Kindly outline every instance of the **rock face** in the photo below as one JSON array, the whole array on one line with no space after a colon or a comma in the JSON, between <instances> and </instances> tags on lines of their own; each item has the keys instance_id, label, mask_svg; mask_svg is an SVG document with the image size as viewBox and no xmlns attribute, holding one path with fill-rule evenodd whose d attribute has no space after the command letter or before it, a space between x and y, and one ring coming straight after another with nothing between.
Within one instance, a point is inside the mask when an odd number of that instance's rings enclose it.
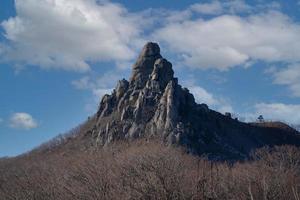
<instances>
[{"instance_id":1,"label":"rock face","mask_svg":"<svg viewBox=\"0 0 300 200\"><path fill-rule=\"evenodd\" d=\"M211 157L218 159L237 159L246 157L252 149L265 145L286 144L300 144L300 140L296 133L255 126L239 122L214 111L209 109L207 105L203 104L197 104L192 94L190 94L188 89L182 88L178 83L177 78L174 78L174 72L172 68L172 64L161 56L158 44L150 42L146 44L133 67L130 82L124 79L119 81L115 89L111 95L106 95L102 98L97 115L97 121L92 132L96 134L96 144L102 146L106 145L113 141L123 139L133 139L141 137L158 137L170 144L177 144L182 145L187 148L190 152L197 154L204 153Z\"/></svg>"}]
</instances>

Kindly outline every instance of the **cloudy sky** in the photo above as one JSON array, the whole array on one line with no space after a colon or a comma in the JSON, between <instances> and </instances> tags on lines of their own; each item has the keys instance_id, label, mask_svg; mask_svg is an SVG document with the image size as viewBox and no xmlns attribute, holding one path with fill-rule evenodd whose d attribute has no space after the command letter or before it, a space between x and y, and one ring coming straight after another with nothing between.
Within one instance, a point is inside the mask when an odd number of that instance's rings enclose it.
<instances>
[{"instance_id":1,"label":"cloudy sky","mask_svg":"<svg viewBox=\"0 0 300 200\"><path fill-rule=\"evenodd\" d=\"M150 1L142 0L115 0L6 0L0 2L0 156L12 156L25 152L60 133L64 133L84 120L95 111L102 95L111 91L118 79L129 78L131 66L146 41L155 41L160 44L162 55L172 62L180 83L190 89L199 103L205 103L220 112L232 112L242 120L247 121L255 120L260 113L268 120L281 120L294 125L300 124L300 1L294 0L267 1L259 0L246 1L240 0L211 1L179 0Z\"/></svg>"}]
</instances>

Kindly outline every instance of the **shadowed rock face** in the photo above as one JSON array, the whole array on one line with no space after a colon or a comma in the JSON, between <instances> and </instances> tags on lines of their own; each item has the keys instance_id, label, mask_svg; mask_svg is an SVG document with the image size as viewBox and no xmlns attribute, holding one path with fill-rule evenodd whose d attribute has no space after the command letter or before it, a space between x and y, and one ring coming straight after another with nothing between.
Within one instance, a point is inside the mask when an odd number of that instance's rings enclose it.
<instances>
[{"instance_id":1,"label":"shadowed rock face","mask_svg":"<svg viewBox=\"0 0 300 200\"><path fill-rule=\"evenodd\" d=\"M96 134L96 144L101 146L108 144L114 140L127 139L134 139L140 137L159 137L164 141L170 144L177 144L182 145L187 148L190 152L197 154L206 154L210 157L216 159L239 159L246 158L252 149L267 145L293 144L300 145L300 139L296 131L289 131L273 128L260 127L253 125L242 123L229 117L209 109L207 105L195 103L193 95L189 93L188 89L183 89L178 83L177 78L174 78L174 72L172 68L172 64L161 56L158 44L149 42L145 45L142 51L132 69L132 75L129 82L124 79L118 82L116 88L111 95L106 95L102 98L97 115L97 121L91 132Z\"/></svg>"}]
</instances>

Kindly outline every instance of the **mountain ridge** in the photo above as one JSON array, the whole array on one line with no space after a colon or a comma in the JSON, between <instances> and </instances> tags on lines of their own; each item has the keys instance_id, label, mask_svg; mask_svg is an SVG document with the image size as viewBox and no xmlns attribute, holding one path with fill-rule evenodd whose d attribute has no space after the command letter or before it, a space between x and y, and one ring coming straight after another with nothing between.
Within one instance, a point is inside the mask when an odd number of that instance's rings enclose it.
<instances>
[{"instance_id":1,"label":"mountain ridge","mask_svg":"<svg viewBox=\"0 0 300 200\"><path fill-rule=\"evenodd\" d=\"M265 127L258 124L250 124L244 123L210 109L206 104L197 104L192 94L185 88L178 84L178 80L174 75L171 63L160 55L160 46L156 43L148 42L142 50L136 62L132 68L132 73L129 81L123 79L119 81L116 87L110 95L104 95L100 103L99 108L95 116L93 127L85 133L91 136L95 142L95 146L106 146L112 142L124 139L148 138L157 137L168 144L172 144L184 146L191 153L200 155L205 154L214 159L243 159L248 157L252 150L266 145L270 146L286 144L300 146L300 138L293 129L282 129L274 127Z\"/></svg>"}]
</instances>

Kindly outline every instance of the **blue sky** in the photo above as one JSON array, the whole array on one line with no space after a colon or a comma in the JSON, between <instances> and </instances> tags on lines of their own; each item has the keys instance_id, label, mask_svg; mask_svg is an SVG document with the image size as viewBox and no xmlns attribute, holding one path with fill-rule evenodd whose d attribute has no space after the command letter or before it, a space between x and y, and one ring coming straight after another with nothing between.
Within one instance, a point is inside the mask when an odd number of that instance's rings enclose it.
<instances>
[{"instance_id":1,"label":"blue sky","mask_svg":"<svg viewBox=\"0 0 300 200\"><path fill-rule=\"evenodd\" d=\"M239 0L213 1L178 0L152 1L135 0L115 1L75 0L8 0L0 2L0 156L13 156L27 151L56 136L69 130L85 120L90 115L94 113L102 95L111 91L118 79L129 78L131 67L139 52L146 41L155 41L160 44L162 55L172 62L177 76L181 84L189 88L199 103L206 103L212 108L222 112L232 112L242 120L252 121L261 113L267 120L280 120L295 125L300 125L300 1L264 1L260 0L246 1Z\"/></svg>"}]
</instances>

